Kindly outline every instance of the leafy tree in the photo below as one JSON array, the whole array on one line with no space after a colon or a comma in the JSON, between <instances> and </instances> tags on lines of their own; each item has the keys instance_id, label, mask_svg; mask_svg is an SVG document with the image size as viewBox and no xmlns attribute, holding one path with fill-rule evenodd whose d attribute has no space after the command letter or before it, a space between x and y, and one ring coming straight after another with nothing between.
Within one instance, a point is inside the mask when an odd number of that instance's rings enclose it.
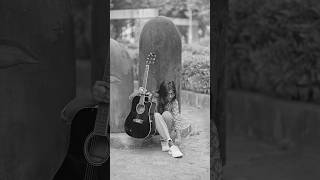
<instances>
[{"instance_id":1,"label":"leafy tree","mask_svg":"<svg viewBox=\"0 0 320 180\"><path fill-rule=\"evenodd\" d=\"M272 0L249 0L245 2L232 0L230 4L230 22L228 39L229 69L229 74L231 74L231 84L232 88L239 88L294 100L305 101L320 102L320 60L320 9L317 1L285 0L278 1Z\"/></svg>"}]
</instances>

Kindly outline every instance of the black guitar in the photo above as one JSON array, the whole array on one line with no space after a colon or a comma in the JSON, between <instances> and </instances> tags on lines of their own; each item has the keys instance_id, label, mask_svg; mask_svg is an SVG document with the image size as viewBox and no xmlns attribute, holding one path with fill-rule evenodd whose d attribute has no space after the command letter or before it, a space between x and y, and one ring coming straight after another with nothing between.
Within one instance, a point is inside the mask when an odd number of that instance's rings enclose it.
<instances>
[{"instance_id":1,"label":"black guitar","mask_svg":"<svg viewBox=\"0 0 320 180\"><path fill-rule=\"evenodd\" d=\"M95 177L101 173L108 173L106 172L99 172L95 173L95 170L104 165L110 156L109 143L109 128L108 130L110 116L109 111L109 104L100 101L95 118L95 122L93 130L86 138L83 148L85 158L87 162L84 180L89 180L96 179ZM103 76L103 81L107 81L107 77L109 77L107 69L105 69ZM92 121L92 119L88 119L87 121ZM109 68L106 63L106 68Z\"/></svg>"},{"instance_id":2,"label":"black guitar","mask_svg":"<svg viewBox=\"0 0 320 180\"><path fill-rule=\"evenodd\" d=\"M110 177L109 143L109 104L104 103L100 103L98 107L87 107L80 109L74 117L72 121L71 129L70 142L68 151L67 156L64 161L62 166L57 173L54 180L69 180L73 179L82 180L103 180L111 178ZM105 72L103 80L106 80L107 75Z\"/></svg>"},{"instance_id":3,"label":"black guitar","mask_svg":"<svg viewBox=\"0 0 320 180\"><path fill-rule=\"evenodd\" d=\"M136 138L147 138L152 136L155 132L154 113L156 104L153 102L151 102L150 98L144 94L136 96L132 99L132 105L131 110L128 116L125 121L124 128L126 133L130 136ZM143 82L143 87L146 89L148 74L149 69L149 65L154 63L156 57L154 53L150 53L146 59L146 63Z\"/></svg>"},{"instance_id":4,"label":"black guitar","mask_svg":"<svg viewBox=\"0 0 320 180\"><path fill-rule=\"evenodd\" d=\"M80 110L75 116L72 123L71 127L71 131L70 142L68 152L63 164L56 175L54 180L69 180L73 179L82 180L102 180L110 178L110 162L108 158L107 153L101 153L98 157L98 162L104 162L99 166L94 166L95 163L91 164L87 161L86 157L83 150L88 135L92 133L92 131L95 127L95 120L98 115L98 109L89 107ZM99 144L105 149L107 148L105 142L105 138L101 138L103 139ZM109 152L109 147L107 151ZM92 154L90 153L90 154L92 158ZM99 159L104 159L100 161Z\"/></svg>"}]
</instances>

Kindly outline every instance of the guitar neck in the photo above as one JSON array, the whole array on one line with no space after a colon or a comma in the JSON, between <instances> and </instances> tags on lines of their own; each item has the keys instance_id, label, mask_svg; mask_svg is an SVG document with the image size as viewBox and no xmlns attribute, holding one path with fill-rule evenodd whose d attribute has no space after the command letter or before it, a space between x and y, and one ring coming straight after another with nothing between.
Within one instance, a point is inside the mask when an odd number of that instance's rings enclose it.
<instances>
[{"instance_id":1,"label":"guitar neck","mask_svg":"<svg viewBox=\"0 0 320 180\"><path fill-rule=\"evenodd\" d=\"M109 123L109 109L108 104L104 103L100 103L97 112L96 119L95 123L94 132L99 134L102 135L106 135L107 133L107 126Z\"/></svg>"},{"instance_id":2,"label":"guitar neck","mask_svg":"<svg viewBox=\"0 0 320 180\"><path fill-rule=\"evenodd\" d=\"M149 66L150 65L146 65L144 75L142 88L143 86L146 90L148 76Z\"/></svg>"},{"instance_id":3,"label":"guitar neck","mask_svg":"<svg viewBox=\"0 0 320 180\"><path fill-rule=\"evenodd\" d=\"M94 132L99 134L102 135L107 135L108 126L110 117L109 116L109 108L108 104L104 102L100 102L98 108L96 116L96 120L95 123ZM106 79L109 78L109 66L108 62L110 61L106 61L105 67L102 80L106 82L111 82ZM109 58L109 53L108 55L108 60ZM108 93L109 93L109 91L105 92ZM109 94L106 95L109 96Z\"/></svg>"},{"instance_id":4,"label":"guitar neck","mask_svg":"<svg viewBox=\"0 0 320 180\"><path fill-rule=\"evenodd\" d=\"M150 65L146 65L143 79L143 83L142 87L145 89L146 89L148 76L149 66ZM144 103L145 95L141 95L140 100L140 104L143 104Z\"/></svg>"}]
</instances>

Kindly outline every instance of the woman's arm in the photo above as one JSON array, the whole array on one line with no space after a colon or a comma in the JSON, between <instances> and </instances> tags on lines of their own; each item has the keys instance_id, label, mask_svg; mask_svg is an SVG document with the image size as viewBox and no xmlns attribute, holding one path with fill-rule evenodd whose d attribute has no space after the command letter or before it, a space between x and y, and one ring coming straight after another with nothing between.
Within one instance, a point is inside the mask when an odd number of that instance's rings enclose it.
<instances>
[{"instance_id":1,"label":"woman's arm","mask_svg":"<svg viewBox=\"0 0 320 180\"><path fill-rule=\"evenodd\" d=\"M131 100L136 96L140 94L138 90L136 90L131 94L129 96L129 100Z\"/></svg>"},{"instance_id":2,"label":"woman's arm","mask_svg":"<svg viewBox=\"0 0 320 180\"><path fill-rule=\"evenodd\" d=\"M141 87L139 89L134 91L129 97L130 100L132 100L135 96L143 94L146 94L147 90L145 88Z\"/></svg>"},{"instance_id":3,"label":"woman's arm","mask_svg":"<svg viewBox=\"0 0 320 180\"><path fill-rule=\"evenodd\" d=\"M92 88L92 96L93 100L97 102L98 104L98 102L102 102L109 103L110 100L109 95L110 86L109 83L108 83L104 81L96 81L93 87Z\"/></svg>"},{"instance_id":4,"label":"woman's arm","mask_svg":"<svg viewBox=\"0 0 320 180\"><path fill-rule=\"evenodd\" d=\"M179 104L177 100L174 100L172 103L172 107L171 111L173 118L174 116L175 121L179 121L180 112L179 109Z\"/></svg>"},{"instance_id":5,"label":"woman's arm","mask_svg":"<svg viewBox=\"0 0 320 180\"><path fill-rule=\"evenodd\" d=\"M182 140L181 135L181 122L182 120L180 114L179 108L179 104L177 100L175 100L172 104L172 108L171 112L173 117L174 117L174 127L176 131L177 135L177 139L176 137L175 142L177 145L180 145Z\"/></svg>"},{"instance_id":6,"label":"woman's arm","mask_svg":"<svg viewBox=\"0 0 320 180\"><path fill-rule=\"evenodd\" d=\"M151 98L151 102L155 103L155 112L158 112L158 108L159 102L158 100L159 94L154 91L152 92L148 92L148 93Z\"/></svg>"}]
</instances>

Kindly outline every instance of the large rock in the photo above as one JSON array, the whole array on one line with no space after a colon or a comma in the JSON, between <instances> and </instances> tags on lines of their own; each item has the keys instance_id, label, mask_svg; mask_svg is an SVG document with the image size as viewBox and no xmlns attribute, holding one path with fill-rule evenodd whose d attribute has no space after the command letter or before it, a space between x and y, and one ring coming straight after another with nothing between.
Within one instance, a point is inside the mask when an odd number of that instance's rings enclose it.
<instances>
[{"instance_id":1,"label":"large rock","mask_svg":"<svg viewBox=\"0 0 320 180\"><path fill-rule=\"evenodd\" d=\"M175 81L176 86L177 90L177 98L180 103L180 81L181 75L180 75L182 66L181 65L181 51L182 47L180 35L176 27L173 22L169 19L165 17L160 16L152 19L145 24L142 30L139 43L139 67L140 85L142 85L142 81L145 68L146 58L151 51L155 52L157 56L154 64L150 66L148 81L147 85L147 89L151 91L158 90L161 82L166 81Z\"/></svg>"},{"instance_id":2,"label":"large rock","mask_svg":"<svg viewBox=\"0 0 320 180\"><path fill-rule=\"evenodd\" d=\"M128 97L133 91L133 60L130 58L128 53L124 47L114 40L110 38L110 78L111 82L110 89L110 114L111 112L110 121L110 132L124 132L124 123L126 118L129 113L131 108L131 104Z\"/></svg>"},{"instance_id":3,"label":"large rock","mask_svg":"<svg viewBox=\"0 0 320 180\"><path fill-rule=\"evenodd\" d=\"M0 153L0 180L48 180L52 178L62 162L67 150L68 142L69 127L60 119L60 112L64 105L75 96L75 61L73 53L72 19L71 16L70 2L62 0L35 0L31 1L27 0L0 0L0 97L1 101L0 106L0 140L1 144Z\"/></svg>"}]
</instances>

